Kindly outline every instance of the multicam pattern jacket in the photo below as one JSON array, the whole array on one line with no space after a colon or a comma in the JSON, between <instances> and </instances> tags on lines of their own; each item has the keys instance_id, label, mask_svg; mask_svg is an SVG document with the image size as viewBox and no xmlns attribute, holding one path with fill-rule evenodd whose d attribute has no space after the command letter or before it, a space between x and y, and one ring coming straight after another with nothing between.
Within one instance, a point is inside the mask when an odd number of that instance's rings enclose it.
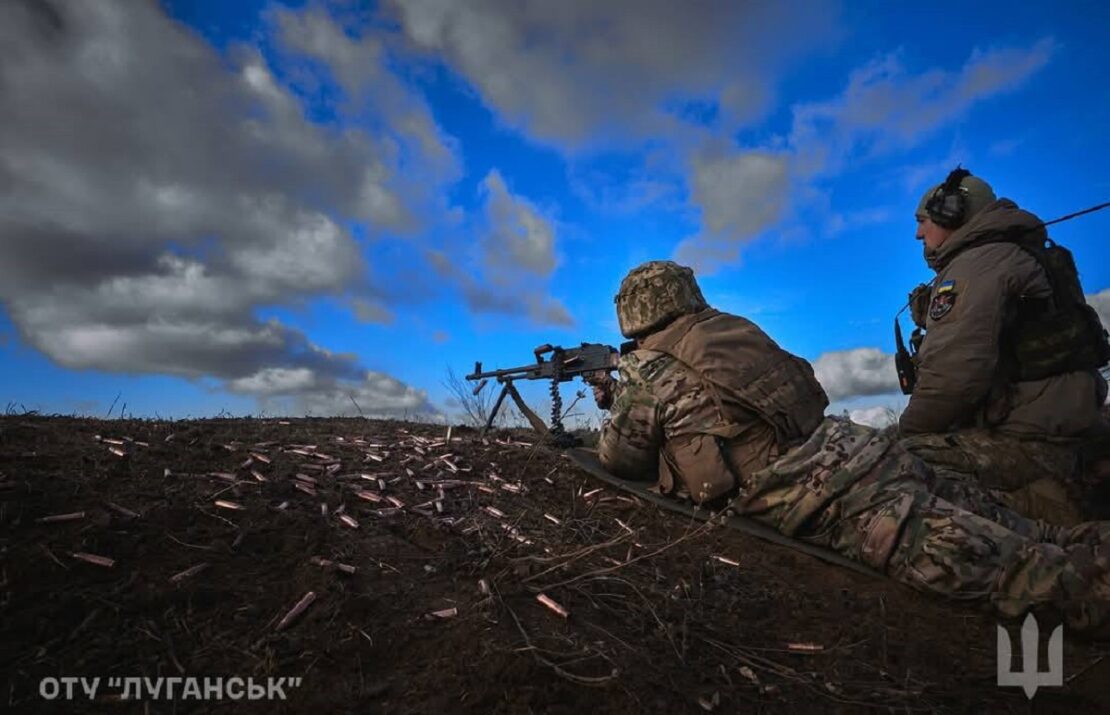
<instances>
[{"instance_id":1,"label":"multicam pattern jacket","mask_svg":"<svg viewBox=\"0 0 1110 715\"><path fill-rule=\"evenodd\" d=\"M620 383L599 446L599 458L609 471L628 479L658 479L661 490L667 492L678 484L697 502L718 497L734 487L737 479L767 466L779 453L808 437L820 422L827 400L807 363L783 350L751 321L709 309L679 318L665 328L642 339L639 348L623 356L619 365Z\"/></svg>"}]
</instances>

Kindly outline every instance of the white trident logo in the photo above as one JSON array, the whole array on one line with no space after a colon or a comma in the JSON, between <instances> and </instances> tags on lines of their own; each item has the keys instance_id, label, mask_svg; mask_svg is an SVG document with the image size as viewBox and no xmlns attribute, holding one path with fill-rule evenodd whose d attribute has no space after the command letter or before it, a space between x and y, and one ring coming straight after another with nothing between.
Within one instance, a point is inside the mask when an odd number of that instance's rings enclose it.
<instances>
[{"instance_id":1,"label":"white trident logo","mask_svg":"<svg viewBox=\"0 0 1110 715\"><path fill-rule=\"evenodd\" d=\"M1012 647L1009 635L1001 625L997 626L997 685L1002 686L1018 686L1022 687L1028 699L1032 699L1039 686L1062 686L1064 681L1063 676L1063 626L1059 625L1053 631L1048 642L1048 671L1038 671L1039 627L1033 615L1029 613L1023 623L1021 629L1022 669L1015 672L1011 670L1012 658Z\"/></svg>"}]
</instances>

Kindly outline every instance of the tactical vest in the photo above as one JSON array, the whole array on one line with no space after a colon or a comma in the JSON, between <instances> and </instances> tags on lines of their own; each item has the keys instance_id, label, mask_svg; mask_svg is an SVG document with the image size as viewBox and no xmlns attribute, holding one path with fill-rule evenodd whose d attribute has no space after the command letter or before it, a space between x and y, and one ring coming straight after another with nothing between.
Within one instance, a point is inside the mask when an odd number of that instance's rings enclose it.
<instances>
[{"instance_id":1,"label":"tactical vest","mask_svg":"<svg viewBox=\"0 0 1110 715\"><path fill-rule=\"evenodd\" d=\"M743 428L753 414L774 429L778 449L783 452L807 439L822 421L828 399L808 362L784 350L750 320L707 308L694 314L680 317L665 328L640 340L640 347L669 354L699 374L725 420L724 424L706 432L724 438L735 437Z\"/></svg>"},{"instance_id":2,"label":"tactical vest","mask_svg":"<svg viewBox=\"0 0 1110 715\"><path fill-rule=\"evenodd\" d=\"M1026 231L1019 230L984 237L971 242L960 251L987 244L1003 242L1016 244L1034 258L1041 267L1050 283L1052 295L1045 298L1021 297L1006 317L1001 336L1001 360L1003 368L1012 379L1019 382L1038 380L1075 371L1096 370L1110 363L1110 338L1096 311L1086 302L1075 263L1070 251L1049 239L1046 244Z\"/></svg>"}]
</instances>

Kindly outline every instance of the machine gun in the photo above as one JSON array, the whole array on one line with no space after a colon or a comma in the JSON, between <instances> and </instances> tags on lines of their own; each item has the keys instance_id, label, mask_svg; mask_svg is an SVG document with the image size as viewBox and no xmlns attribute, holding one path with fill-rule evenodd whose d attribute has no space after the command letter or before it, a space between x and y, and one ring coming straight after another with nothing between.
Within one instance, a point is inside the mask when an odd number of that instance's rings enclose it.
<instances>
[{"instance_id":1,"label":"machine gun","mask_svg":"<svg viewBox=\"0 0 1110 715\"><path fill-rule=\"evenodd\" d=\"M529 365L483 372L481 362L476 362L474 372L466 376L466 380L479 380L473 391L476 396L492 377L504 386L494 405L482 430L483 434L490 429L506 395L510 396L534 429L542 435L550 435L557 445L570 444L574 439L565 432L562 422L562 403L558 383L572 380L576 377L587 379L594 375L606 374L616 368L619 357L618 351L609 345L593 343L583 343L577 348L565 348L544 344L534 350L536 362ZM552 413L550 428L528 407L513 384L516 379L538 380L546 379L551 381Z\"/></svg>"}]
</instances>

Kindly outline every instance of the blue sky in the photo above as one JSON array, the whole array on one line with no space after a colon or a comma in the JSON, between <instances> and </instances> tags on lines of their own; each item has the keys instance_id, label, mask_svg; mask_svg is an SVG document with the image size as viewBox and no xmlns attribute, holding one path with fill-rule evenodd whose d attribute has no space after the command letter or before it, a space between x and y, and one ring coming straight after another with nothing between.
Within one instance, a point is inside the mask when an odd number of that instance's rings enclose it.
<instances>
[{"instance_id":1,"label":"blue sky","mask_svg":"<svg viewBox=\"0 0 1110 715\"><path fill-rule=\"evenodd\" d=\"M163 2L5 2L0 35L10 52L0 71L0 248L0 400L18 410L103 416L114 402L136 416L357 414L452 419L458 412L444 383L447 371L524 364L539 343L621 342L611 300L623 274L642 261L669 257L693 266L711 305L754 319L785 347L812 361L834 404L864 420L903 405L892 366L891 320L913 286L931 277L913 235L917 198L959 162L1044 220L1110 199L1110 93L1099 90L1110 61L1104 3L975 3L955 9L924 3L736 2L547 2L395 0L379 3L167 0ZM1052 236L1074 251L1089 298L1110 324L1110 210L1053 228ZM524 393L542 406L544 386L531 385Z\"/></svg>"}]
</instances>

